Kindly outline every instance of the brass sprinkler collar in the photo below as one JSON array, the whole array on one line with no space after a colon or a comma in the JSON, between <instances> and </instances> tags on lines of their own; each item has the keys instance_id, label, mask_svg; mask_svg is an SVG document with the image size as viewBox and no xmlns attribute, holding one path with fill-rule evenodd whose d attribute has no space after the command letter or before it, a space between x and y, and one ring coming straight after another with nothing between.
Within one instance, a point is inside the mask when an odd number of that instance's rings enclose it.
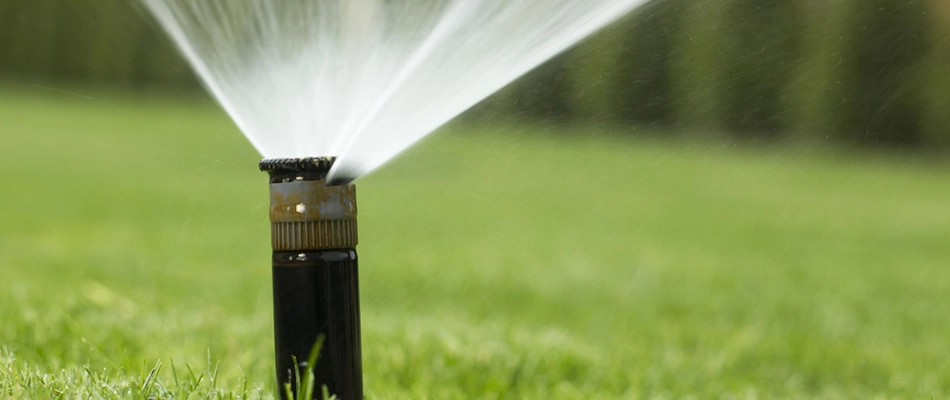
<instances>
[{"instance_id":1,"label":"brass sprinkler collar","mask_svg":"<svg viewBox=\"0 0 950 400\"><path fill-rule=\"evenodd\" d=\"M260 162L260 169L270 174L270 214L272 237L272 246L275 251L299 251L354 248L357 243L357 223L356 190L353 184L330 186L326 185L326 177L334 161L333 157L317 157L313 158L281 159L264 160Z\"/></svg>"}]
</instances>

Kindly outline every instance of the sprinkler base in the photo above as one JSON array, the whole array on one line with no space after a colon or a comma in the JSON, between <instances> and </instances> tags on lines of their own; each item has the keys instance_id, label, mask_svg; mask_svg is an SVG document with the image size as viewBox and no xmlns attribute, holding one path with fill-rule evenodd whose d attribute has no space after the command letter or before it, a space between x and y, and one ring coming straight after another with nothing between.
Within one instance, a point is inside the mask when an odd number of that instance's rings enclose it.
<instances>
[{"instance_id":1,"label":"sprinkler base","mask_svg":"<svg viewBox=\"0 0 950 400\"><path fill-rule=\"evenodd\" d=\"M274 252L273 269L273 278L276 366L280 392L284 395L284 384L290 383L293 393L297 393L298 372L303 375L309 366L315 379L314 398L322 398L322 386L326 386L330 394L336 395L338 399L363 399L362 384L358 276L357 255L354 249L298 252ZM321 336L324 340L316 363L312 366L307 365L308 356ZM304 381L304 376L299 376L299 382Z\"/></svg>"}]
</instances>

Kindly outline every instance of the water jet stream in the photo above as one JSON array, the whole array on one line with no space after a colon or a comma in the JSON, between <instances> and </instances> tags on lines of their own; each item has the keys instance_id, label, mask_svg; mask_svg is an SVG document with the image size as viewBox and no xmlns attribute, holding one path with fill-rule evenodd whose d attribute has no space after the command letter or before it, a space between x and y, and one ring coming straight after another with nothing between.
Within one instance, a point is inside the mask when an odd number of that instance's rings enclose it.
<instances>
[{"instance_id":1,"label":"water jet stream","mask_svg":"<svg viewBox=\"0 0 950 400\"><path fill-rule=\"evenodd\" d=\"M151 0L142 0L175 42L206 85L256 149L266 158L333 156L338 158L327 180L348 182L372 171L448 121L538 65L641 4L647 0Z\"/></svg>"}]
</instances>

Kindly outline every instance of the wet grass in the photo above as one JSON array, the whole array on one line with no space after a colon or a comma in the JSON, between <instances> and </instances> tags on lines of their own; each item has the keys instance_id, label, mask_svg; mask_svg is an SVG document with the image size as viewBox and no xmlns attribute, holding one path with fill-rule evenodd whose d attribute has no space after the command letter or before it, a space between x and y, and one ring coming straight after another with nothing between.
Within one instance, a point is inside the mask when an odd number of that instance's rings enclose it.
<instances>
[{"instance_id":1,"label":"wet grass","mask_svg":"<svg viewBox=\"0 0 950 400\"><path fill-rule=\"evenodd\" d=\"M844 156L828 150L744 148L633 137L622 131L592 133L567 128L549 132L536 128L454 128L423 144L381 171L359 182L365 379L369 398L590 398L947 398L950 388L950 165L928 160L869 154ZM0 398L269 398L273 393L266 178L255 169L258 157L211 102L82 92L87 98L40 89L3 86L0 97Z\"/></svg>"}]
</instances>

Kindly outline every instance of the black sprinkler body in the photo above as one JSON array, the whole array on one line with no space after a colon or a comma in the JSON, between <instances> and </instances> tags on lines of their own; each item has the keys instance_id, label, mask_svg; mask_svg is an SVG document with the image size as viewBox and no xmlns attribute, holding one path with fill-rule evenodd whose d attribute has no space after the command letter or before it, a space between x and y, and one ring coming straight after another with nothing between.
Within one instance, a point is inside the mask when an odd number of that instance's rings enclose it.
<instances>
[{"instance_id":1,"label":"black sprinkler body","mask_svg":"<svg viewBox=\"0 0 950 400\"><path fill-rule=\"evenodd\" d=\"M270 213L273 256L273 280L276 366L280 397L285 398L285 384L289 383L297 394L298 372L303 375L312 348L320 337L324 339L316 364L312 368L315 379L314 398L321 398L323 385L340 400L363 399L361 360L360 324L357 252L356 192L354 184L327 185L326 178L334 158L273 159L261 161L260 169L270 174Z\"/></svg>"}]
</instances>

